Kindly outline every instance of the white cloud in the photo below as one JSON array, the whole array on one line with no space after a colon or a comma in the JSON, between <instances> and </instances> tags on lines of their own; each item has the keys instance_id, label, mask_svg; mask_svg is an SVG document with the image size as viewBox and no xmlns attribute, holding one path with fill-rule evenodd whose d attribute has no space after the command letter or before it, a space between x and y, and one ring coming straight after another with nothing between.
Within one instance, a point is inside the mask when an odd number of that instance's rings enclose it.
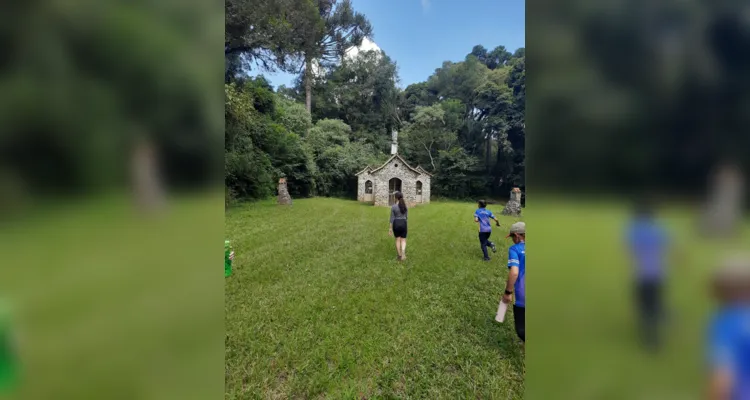
<instances>
[{"instance_id":1,"label":"white cloud","mask_svg":"<svg viewBox=\"0 0 750 400\"><path fill-rule=\"evenodd\" d=\"M346 50L346 57L350 59L354 57L361 52L366 51L373 51L382 52L379 46L373 41L366 37L363 40L361 45L357 47L352 47Z\"/></svg>"},{"instance_id":2,"label":"white cloud","mask_svg":"<svg viewBox=\"0 0 750 400\"><path fill-rule=\"evenodd\" d=\"M365 36L360 46L354 46L347 49L345 53L345 57L350 60L356 57L360 52L367 51L373 51L382 52L379 46L373 41ZM318 80L324 80L326 72L320 64L319 60L312 60L312 76Z\"/></svg>"},{"instance_id":3,"label":"white cloud","mask_svg":"<svg viewBox=\"0 0 750 400\"><path fill-rule=\"evenodd\" d=\"M430 0L421 0L421 4L423 11L425 11L429 10L430 6L431 5Z\"/></svg>"}]
</instances>

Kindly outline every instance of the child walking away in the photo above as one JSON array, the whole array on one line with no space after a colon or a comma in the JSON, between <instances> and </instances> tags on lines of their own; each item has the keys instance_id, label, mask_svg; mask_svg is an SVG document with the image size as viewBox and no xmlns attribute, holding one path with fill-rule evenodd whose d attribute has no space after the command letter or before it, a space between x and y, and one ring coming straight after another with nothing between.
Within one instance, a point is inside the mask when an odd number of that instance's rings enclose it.
<instances>
[{"instance_id":1,"label":"child walking away","mask_svg":"<svg viewBox=\"0 0 750 400\"><path fill-rule=\"evenodd\" d=\"M657 219L654 205L647 201L641 201L634 210L635 214L628 227L627 234L627 240L634 263L635 270L634 283L635 305L639 320L639 328L644 346L649 351L657 351L660 347L661 338L660 331L664 315L663 292L668 274L667 264L670 242L667 230Z\"/></svg>"},{"instance_id":2,"label":"child walking away","mask_svg":"<svg viewBox=\"0 0 750 400\"><path fill-rule=\"evenodd\" d=\"M478 208L475 212L474 217L475 222L479 223L479 239L485 262L490 260L487 249L488 245L492 250L494 252L496 252L496 247L494 243L489 240L492 230L490 221L493 220L496 222L496 226L500 226L499 222L490 210L486 209L486 202L483 200L478 200Z\"/></svg>"},{"instance_id":3,"label":"child walking away","mask_svg":"<svg viewBox=\"0 0 750 400\"><path fill-rule=\"evenodd\" d=\"M515 329L518 336L525 344L525 229L525 222L518 222L513 224L507 237L512 238L514 245L509 248L508 267L509 268L508 277L502 301L508 305L511 301L515 293L515 303L513 306Z\"/></svg>"},{"instance_id":4,"label":"child walking away","mask_svg":"<svg viewBox=\"0 0 750 400\"><path fill-rule=\"evenodd\" d=\"M389 231L389 236L395 236L395 243L397 251L397 260L402 261L406 260L405 249L406 249L407 227L408 210L405 201L401 192L396 192L395 195L396 203L391 208Z\"/></svg>"}]
</instances>

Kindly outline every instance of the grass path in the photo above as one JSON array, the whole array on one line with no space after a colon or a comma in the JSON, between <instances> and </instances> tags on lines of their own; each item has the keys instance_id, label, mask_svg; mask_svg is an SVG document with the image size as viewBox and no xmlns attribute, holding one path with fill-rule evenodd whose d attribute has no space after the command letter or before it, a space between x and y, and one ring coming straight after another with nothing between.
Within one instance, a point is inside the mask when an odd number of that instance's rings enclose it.
<instances>
[{"instance_id":1,"label":"grass path","mask_svg":"<svg viewBox=\"0 0 750 400\"><path fill-rule=\"evenodd\" d=\"M499 325L492 320L507 272L504 266L508 244L497 231L498 253L490 263L483 263L472 216L474 205L466 203L436 203L411 210L406 263L396 263L393 239L387 236L388 210L334 198L297 200L291 208L278 207L271 202L249 204L228 211L226 219L226 236L232 240L237 254L235 273L226 281L226 399L285 398L489 398L508 399L523 398L524 361L511 322ZM502 223L507 227L514 220L508 219Z\"/></svg>"}]
</instances>

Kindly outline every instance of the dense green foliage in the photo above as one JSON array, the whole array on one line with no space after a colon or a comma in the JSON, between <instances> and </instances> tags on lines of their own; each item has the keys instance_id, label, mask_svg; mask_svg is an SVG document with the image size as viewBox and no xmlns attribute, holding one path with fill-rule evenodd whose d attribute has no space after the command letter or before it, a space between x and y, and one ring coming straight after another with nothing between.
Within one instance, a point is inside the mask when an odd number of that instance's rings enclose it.
<instances>
[{"instance_id":1,"label":"dense green foliage","mask_svg":"<svg viewBox=\"0 0 750 400\"><path fill-rule=\"evenodd\" d=\"M220 60L202 56L215 47L217 28L223 19L213 6L197 3L187 6L181 2L151 3L82 1L69 3L31 3L8 13L3 25L5 57L0 70L0 124L3 128L0 150L0 204L12 197L90 192L120 188L130 182L131 150L139 139L145 139L156 147L162 176L170 186L185 186L215 181L221 177L221 99L216 74Z\"/></svg>"},{"instance_id":2,"label":"dense green foliage","mask_svg":"<svg viewBox=\"0 0 750 400\"><path fill-rule=\"evenodd\" d=\"M705 193L706 176L711 169L726 161L739 163L747 172L750 167L750 137L747 133L750 113L750 56L750 27L738 2L702 2L692 0L683 2L655 3L642 7L625 2L573 2L569 5L545 0L532 10L527 29L530 53L534 66L528 117L534 123L533 142L527 154L534 162L534 187L615 189L619 192L638 190L652 190L693 195Z\"/></svg>"},{"instance_id":3,"label":"dense green foliage","mask_svg":"<svg viewBox=\"0 0 750 400\"><path fill-rule=\"evenodd\" d=\"M228 21L250 18L264 19L252 33L257 38L261 29L269 31L252 51L246 47L251 45L243 35L228 29L226 41L227 65L234 69L227 75L226 98L226 184L229 195L237 199L258 199L272 194L278 177L287 177L292 196L355 196L357 171L368 165L384 161L389 156L392 130L399 131L399 152L412 164L421 166L435 175L432 194L443 197L464 198L489 194L505 195L512 186L524 186L525 110L525 52L523 48L511 54L501 45L490 51L476 45L461 62L447 61L423 82L400 89L397 63L382 51L365 51L353 56L343 56L348 47L361 43L363 34L372 35L372 28L364 15L355 12L348 1L320 1L308 11L316 15L302 16L301 12L283 13L273 7L246 9L242 0L227 1ZM253 64L267 70L290 70L295 58L301 74L294 87L279 87L276 92L261 78L249 78ZM304 29L293 29L294 23L301 19L309 22L315 18L319 21ZM316 32L315 44L301 37L308 28ZM237 68L236 57L244 57L246 69ZM314 77L309 69L312 60L318 69Z\"/></svg>"},{"instance_id":4,"label":"dense green foliage","mask_svg":"<svg viewBox=\"0 0 750 400\"><path fill-rule=\"evenodd\" d=\"M345 195L355 189L356 182L354 175L362 163L381 161L370 144L351 140L351 128L339 120L322 119L313 124L303 105L281 97L274 93L263 77L230 83L225 86L226 105L225 110L225 177L228 199L256 199L272 195L279 177L287 177L290 193L294 197Z\"/></svg>"}]
</instances>

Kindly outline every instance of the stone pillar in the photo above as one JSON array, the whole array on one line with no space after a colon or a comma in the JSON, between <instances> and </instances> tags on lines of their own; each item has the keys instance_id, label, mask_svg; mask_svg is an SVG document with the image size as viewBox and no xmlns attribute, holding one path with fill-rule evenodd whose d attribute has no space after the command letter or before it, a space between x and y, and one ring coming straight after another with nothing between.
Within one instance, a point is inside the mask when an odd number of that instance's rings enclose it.
<instances>
[{"instance_id":1,"label":"stone pillar","mask_svg":"<svg viewBox=\"0 0 750 400\"><path fill-rule=\"evenodd\" d=\"M132 156L132 172L134 196L136 203L141 210L147 212L155 211L163 208L166 204L166 195L158 165L159 157L156 147L151 139L145 136L141 136L137 141Z\"/></svg>"},{"instance_id":2,"label":"stone pillar","mask_svg":"<svg viewBox=\"0 0 750 400\"><path fill-rule=\"evenodd\" d=\"M520 189L518 188L513 188L510 195L510 200L515 201L516 201L520 204L522 196L522 193Z\"/></svg>"},{"instance_id":3,"label":"stone pillar","mask_svg":"<svg viewBox=\"0 0 750 400\"><path fill-rule=\"evenodd\" d=\"M730 164L727 164L718 169L713 176L709 185L709 190L706 207L703 217L703 225L700 229L703 234L716 235L731 235L736 233L742 218L742 208L744 200L744 177L740 168Z\"/></svg>"},{"instance_id":4,"label":"stone pillar","mask_svg":"<svg viewBox=\"0 0 750 400\"><path fill-rule=\"evenodd\" d=\"M519 217L521 216L521 201L522 193L520 189L516 187L511 190L510 195L510 199L503 210L501 214L510 216Z\"/></svg>"},{"instance_id":5,"label":"stone pillar","mask_svg":"<svg viewBox=\"0 0 750 400\"><path fill-rule=\"evenodd\" d=\"M286 178L280 178L278 186L278 204L283 205L292 205L292 199L288 191Z\"/></svg>"}]
</instances>

